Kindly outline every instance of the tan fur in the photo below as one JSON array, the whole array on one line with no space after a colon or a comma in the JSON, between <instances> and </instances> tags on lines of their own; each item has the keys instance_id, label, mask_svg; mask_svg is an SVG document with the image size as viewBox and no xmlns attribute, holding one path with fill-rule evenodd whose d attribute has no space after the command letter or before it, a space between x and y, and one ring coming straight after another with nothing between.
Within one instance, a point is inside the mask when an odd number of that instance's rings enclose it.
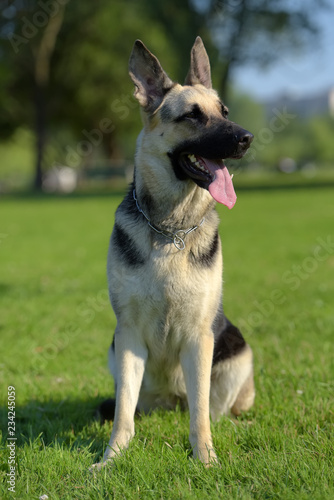
<instances>
[{"instance_id":1,"label":"tan fur","mask_svg":"<svg viewBox=\"0 0 334 500\"><path fill-rule=\"evenodd\" d=\"M249 346L236 356L215 365L211 372L214 344L212 326L221 300L222 280L222 259L220 239L210 266L192 264L206 251L217 230L219 217L214 209L215 202L207 190L200 187L190 179L177 181L166 152L172 150L179 142L193 137L194 131L185 124L175 122L175 118L196 103L211 117L221 117L221 104L215 91L200 84L184 86L175 84L155 107L149 99L149 91L145 90L146 82L137 66L143 64L132 56L130 63L130 73L137 87L136 96L143 107L143 129L137 140L135 186L139 205L143 207L142 193L147 192L155 202L155 210L149 214L151 223L170 231L195 226L205 217L205 223L186 236L186 248L180 252L169 239L155 234L141 215L132 215L121 205L116 213L116 223L139 250L143 261L140 266L130 265L120 253L113 233L108 256L108 277L111 302L117 317L117 326L115 334L115 351L109 350L109 364L117 386L115 419L112 434L103 459L103 463L112 459L121 450L126 448L134 433L134 415L137 407L144 412L156 407L173 408L178 400L190 411L190 442L195 456L208 465L216 460L210 429L210 406L212 418L216 419L232 409L236 413L251 406L254 396L252 385L252 353ZM171 116L169 120L163 120L163 105ZM160 80L170 86L168 77L160 72ZM197 39L197 57L203 56L202 49Z\"/></svg>"},{"instance_id":2,"label":"tan fur","mask_svg":"<svg viewBox=\"0 0 334 500\"><path fill-rule=\"evenodd\" d=\"M211 388L210 400L211 416L214 421L218 420L222 415L227 414L230 410L235 415L240 415L242 411L246 411L253 405L255 394L253 379L253 358L251 348L247 345L243 352L236 356L223 362L219 363L213 367L211 375Z\"/></svg>"}]
</instances>

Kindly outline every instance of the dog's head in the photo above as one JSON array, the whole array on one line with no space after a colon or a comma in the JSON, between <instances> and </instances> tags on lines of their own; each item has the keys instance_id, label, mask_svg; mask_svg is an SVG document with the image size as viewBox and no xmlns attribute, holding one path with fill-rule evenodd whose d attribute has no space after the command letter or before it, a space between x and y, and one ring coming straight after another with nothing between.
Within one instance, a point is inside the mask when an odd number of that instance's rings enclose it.
<instances>
[{"instance_id":1,"label":"dog's head","mask_svg":"<svg viewBox=\"0 0 334 500\"><path fill-rule=\"evenodd\" d=\"M149 133L152 155L158 152L160 156L165 155L175 177L180 181L193 180L199 187L208 189L213 199L231 208L235 205L236 197L231 178L223 160L227 158L241 158L249 147L254 135L228 119L228 109L219 98L217 92L212 89L210 62L201 38L197 37L191 51L191 65L184 86L172 81L162 68L156 57L139 40L135 42L129 63L129 73L136 87L134 94L142 107L143 111L145 130Z\"/></svg>"}]
</instances>

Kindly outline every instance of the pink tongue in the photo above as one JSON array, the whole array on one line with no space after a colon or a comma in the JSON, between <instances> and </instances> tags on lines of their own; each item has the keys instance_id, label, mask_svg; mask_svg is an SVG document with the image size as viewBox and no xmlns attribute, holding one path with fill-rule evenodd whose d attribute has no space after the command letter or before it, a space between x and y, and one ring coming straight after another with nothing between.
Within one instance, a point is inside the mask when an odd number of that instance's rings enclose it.
<instances>
[{"instance_id":1,"label":"pink tongue","mask_svg":"<svg viewBox=\"0 0 334 500\"><path fill-rule=\"evenodd\" d=\"M214 179L209 185L208 189L212 197L218 202L225 205L230 209L235 205L236 201L236 193L235 193L231 177L226 167L222 161L215 161L204 158L200 158L205 164L206 168L214 175Z\"/></svg>"}]
</instances>

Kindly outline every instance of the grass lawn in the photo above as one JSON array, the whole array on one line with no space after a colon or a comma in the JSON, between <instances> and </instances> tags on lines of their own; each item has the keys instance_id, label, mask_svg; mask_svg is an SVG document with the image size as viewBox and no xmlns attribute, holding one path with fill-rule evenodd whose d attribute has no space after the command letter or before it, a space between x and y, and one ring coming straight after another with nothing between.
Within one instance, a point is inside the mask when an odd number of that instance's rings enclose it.
<instances>
[{"instance_id":1,"label":"grass lawn","mask_svg":"<svg viewBox=\"0 0 334 500\"><path fill-rule=\"evenodd\" d=\"M100 459L110 434L112 424L99 425L94 419L94 412L99 402L113 394L113 387L107 369L106 353L113 334L115 319L107 300L105 270L108 241L119 196L6 198L0 202L0 293L1 301L0 334L2 358L0 364L2 445L0 464L0 498L36 499L45 494L51 500L120 498L207 499L334 499L333 431L334 370L333 361L334 299L334 188L239 191L237 204L232 211L219 207L224 253L225 311L240 327L253 348L255 357L256 405L240 419L225 418L212 426L213 437L220 464L208 470L191 458L188 437L189 415L178 410L174 412L157 411L136 420L136 435L128 451L118 459L114 467L93 475L88 472L89 466ZM8 420L7 389L15 386L15 441L6 440L13 422ZM10 449L7 445L14 442L16 446L15 492L8 491Z\"/></svg>"}]
</instances>

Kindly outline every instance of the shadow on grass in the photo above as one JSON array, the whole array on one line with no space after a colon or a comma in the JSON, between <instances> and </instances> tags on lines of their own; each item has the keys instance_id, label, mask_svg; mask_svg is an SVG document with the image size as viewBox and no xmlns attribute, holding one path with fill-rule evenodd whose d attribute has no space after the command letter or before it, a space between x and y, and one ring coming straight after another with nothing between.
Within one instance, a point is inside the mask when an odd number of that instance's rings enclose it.
<instances>
[{"instance_id":1,"label":"shadow on grass","mask_svg":"<svg viewBox=\"0 0 334 500\"><path fill-rule=\"evenodd\" d=\"M109 440L112 427L112 421L101 422L97 414L97 410L105 398L99 397L84 399L69 399L42 401L37 400L29 401L25 406L18 406L15 410L15 437L17 437L16 446L19 449L27 446L38 449L59 447L70 450L79 450L85 448L96 457L92 460L99 461L103 455L105 447ZM158 408L144 415L136 413L135 418L136 426L142 427L145 436L153 426L159 429L161 415L170 427L175 428L175 419L188 418L188 412L178 404L175 409L166 409ZM0 409L0 424L3 431L3 442L6 446L7 434L7 407L3 406ZM188 451L189 457L191 454L191 448L187 438L187 433L181 433L180 439L184 448Z\"/></svg>"},{"instance_id":2,"label":"shadow on grass","mask_svg":"<svg viewBox=\"0 0 334 500\"><path fill-rule=\"evenodd\" d=\"M97 414L97 409L105 398L101 398L51 400L47 401L33 400L24 405L16 408L15 424L16 424L15 434L17 438L16 448L38 452L49 448L57 450L61 449L76 453L89 452L91 464L99 462L102 458L112 430L112 421L101 422ZM188 432L185 430L175 437L175 420L179 421L181 414L186 420L189 414L178 405L175 409L166 409L158 408L145 415L135 414L135 423L138 437L145 443L152 427L157 429L156 438L164 441L159 432L161 416L173 432L168 431L168 436L172 435L186 452L188 459L192 459L192 449L188 440ZM3 446L7 445L7 407L0 407L0 424L3 429ZM2 470L7 470L6 463ZM187 422L187 431L189 423Z\"/></svg>"},{"instance_id":3,"label":"shadow on grass","mask_svg":"<svg viewBox=\"0 0 334 500\"><path fill-rule=\"evenodd\" d=\"M28 402L26 405L15 407L15 429L16 445L18 449L29 443L40 441L41 445L46 447L61 446L72 449L82 446L89 447L92 453L101 454L106 443L106 438L110 433L110 424L106 423L102 425L97 414L97 409L104 398L93 398L89 399L65 399L58 401L51 400L46 402L36 400ZM4 431L2 442L6 442L7 436L8 407L0 407L0 419L1 427Z\"/></svg>"},{"instance_id":4,"label":"shadow on grass","mask_svg":"<svg viewBox=\"0 0 334 500\"><path fill-rule=\"evenodd\" d=\"M0 295L7 293L12 289L12 286L7 283L1 282L0 283Z\"/></svg>"}]
</instances>

